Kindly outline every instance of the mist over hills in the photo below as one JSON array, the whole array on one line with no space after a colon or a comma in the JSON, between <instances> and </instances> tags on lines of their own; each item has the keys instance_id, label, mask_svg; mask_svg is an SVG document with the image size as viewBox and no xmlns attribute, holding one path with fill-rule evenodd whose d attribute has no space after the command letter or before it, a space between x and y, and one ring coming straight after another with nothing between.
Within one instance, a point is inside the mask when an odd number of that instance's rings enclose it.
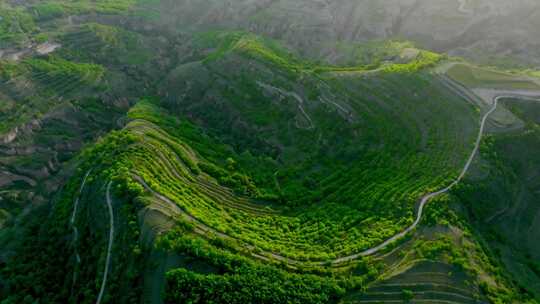
<instances>
[{"instance_id":1,"label":"mist over hills","mask_svg":"<svg viewBox=\"0 0 540 304\"><path fill-rule=\"evenodd\" d=\"M167 13L159 22L179 29L222 28L244 29L267 35L284 41L308 55L333 61L339 61L341 55L335 46L335 42L357 43L375 39L404 39L414 41L421 47L469 58L485 64L501 64L511 66L529 65L538 66L538 46L540 42L540 36L537 32L540 9L540 4L533 0L506 1L502 0L457 0L453 1L439 0L398 0L382 1L370 0L350 1L346 0L328 1L300 0L296 1L281 0L249 1L235 0L231 1L206 1L202 3L195 1L164 1L160 4L167 7Z\"/></svg>"}]
</instances>

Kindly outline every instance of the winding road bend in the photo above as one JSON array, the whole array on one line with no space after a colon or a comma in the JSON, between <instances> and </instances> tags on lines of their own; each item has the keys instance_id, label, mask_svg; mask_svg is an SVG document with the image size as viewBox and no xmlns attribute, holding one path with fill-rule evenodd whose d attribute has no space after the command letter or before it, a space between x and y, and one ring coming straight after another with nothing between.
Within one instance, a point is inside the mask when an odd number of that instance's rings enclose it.
<instances>
[{"instance_id":1,"label":"winding road bend","mask_svg":"<svg viewBox=\"0 0 540 304\"><path fill-rule=\"evenodd\" d=\"M422 218L424 207L430 200L447 192L457 185L461 181L468 171L479 149L487 120L492 113L497 109L499 99L513 97L509 95L503 95L495 98L494 99L492 106L489 111L485 113L481 120L479 132L473 150L459 176L448 186L438 191L427 194L421 198L417 213L416 218L412 225L384 242L374 247L359 253L345 257L339 258L333 261L334 264L337 264L353 260L363 256L368 256L376 253L392 243L402 238L417 227Z\"/></svg>"},{"instance_id":2,"label":"winding road bend","mask_svg":"<svg viewBox=\"0 0 540 304\"><path fill-rule=\"evenodd\" d=\"M112 182L109 182L107 186L106 195L106 201L108 208L110 220L110 224L109 239L106 260L101 287L98 298L95 304L100 304L103 296L106 285L109 268L112 251L113 240L114 234L114 217L112 205L112 200L110 194L110 190Z\"/></svg>"},{"instance_id":3,"label":"winding road bend","mask_svg":"<svg viewBox=\"0 0 540 304\"><path fill-rule=\"evenodd\" d=\"M415 220L410 226L380 244L376 246L355 254L334 259L329 261L309 262L314 265L325 265L329 263L334 265L348 262L358 258L375 254L394 242L404 237L418 226L422 218L425 205L432 199L449 191L454 187L459 184L467 173L479 149L482 139L486 124L490 115L496 111L500 99L507 98L520 97L520 94L506 94L494 97L493 102L489 110L482 116L479 131L472 151L463 168L458 176L454 181L444 188L435 192L429 193L421 197L417 209ZM173 205L177 204L153 190L146 184L142 178L136 176L135 179L144 186L144 188L152 193L161 200ZM303 263L294 259L282 256L276 253L269 253L273 258L292 265ZM215 231L214 229L205 225L189 214L185 215L193 222L194 222L204 231ZM229 238L231 237L216 231L217 235ZM265 257L257 254L253 256L266 259Z\"/></svg>"}]
</instances>

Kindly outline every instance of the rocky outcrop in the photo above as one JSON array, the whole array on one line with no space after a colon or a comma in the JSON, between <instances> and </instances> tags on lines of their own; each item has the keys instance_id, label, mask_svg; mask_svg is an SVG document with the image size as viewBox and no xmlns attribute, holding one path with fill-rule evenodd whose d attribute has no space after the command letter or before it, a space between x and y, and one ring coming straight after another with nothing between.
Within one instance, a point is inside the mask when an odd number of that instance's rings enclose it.
<instances>
[{"instance_id":1,"label":"rocky outcrop","mask_svg":"<svg viewBox=\"0 0 540 304\"><path fill-rule=\"evenodd\" d=\"M9 144L15 141L20 134L25 133L31 132L37 130L41 128L41 121L36 119L34 119L28 123L18 126L14 128L10 131L3 135L0 135L0 144Z\"/></svg>"},{"instance_id":2,"label":"rocky outcrop","mask_svg":"<svg viewBox=\"0 0 540 304\"><path fill-rule=\"evenodd\" d=\"M61 45L57 43L47 42L46 42L36 46L36 52L40 55L45 55L53 52L57 49L61 47Z\"/></svg>"},{"instance_id":3,"label":"rocky outcrop","mask_svg":"<svg viewBox=\"0 0 540 304\"><path fill-rule=\"evenodd\" d=\"M18 126L3 136L2 137L0 141L1 143L6 144L13 142L16 138L19 132L19 130Z\"/></svg>"}]
</instances>

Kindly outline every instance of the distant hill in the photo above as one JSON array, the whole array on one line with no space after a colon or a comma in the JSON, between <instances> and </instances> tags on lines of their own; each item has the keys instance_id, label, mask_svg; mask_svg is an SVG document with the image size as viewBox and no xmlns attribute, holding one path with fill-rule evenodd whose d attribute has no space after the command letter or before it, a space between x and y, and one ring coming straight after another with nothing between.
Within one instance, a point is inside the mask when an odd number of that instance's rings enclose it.
<instances>
[{"instance_id":1,"label":"distant hill","mask_svg":"<svg viewBox=\"0 0 540 304\"><path fill-rule=\"evenodd\" d=\"M240 0L185 1L163 0L161 4L163 14L160 20L164 24L184 29L219 28L241 28L287 41L292 46L313 57L336 59L336 50L331 42L357 43L361 41L377 39L402 38L415 41L422 47L465 57L484 63L512 66L519 65L540 66L540 35L536 32L540 26L540 2L533 0L392 0L388 1L368 0L340 0L336 1L316 0L264 0L260 1Z\"/></svg>"}]
</instances>

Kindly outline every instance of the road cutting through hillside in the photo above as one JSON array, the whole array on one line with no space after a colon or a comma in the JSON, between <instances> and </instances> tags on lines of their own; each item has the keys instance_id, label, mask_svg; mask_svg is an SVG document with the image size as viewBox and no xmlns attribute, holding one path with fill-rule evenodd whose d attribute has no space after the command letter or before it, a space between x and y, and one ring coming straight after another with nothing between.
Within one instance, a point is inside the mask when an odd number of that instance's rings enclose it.
<instances>
[{"instance_id":1,"label":"road cutting through hillside","mask_svg":"<svg viewBox=\"0 0 540 304\"><path fill-rule=\"evenodd\" d=\"M392 243L402 238L417 227L422 218L424 206L433 198L446 193L458 184L464 177L468 171L479 149L482 139L486 123L489 117L497 108L500 99L507 98L520 98L520 94L507 94L494 97L492 105L490 109L482 118L479 131L474 148L459 176L448 186L436 192L430 193L421 198L416 218L412 225L379 245L354 255L349 256L336 259L331 263L338 264L356 259L360 257L372 255L376 253Z\"/></svg>"},{"instance_id":2,"label":"road cutting through hillside","mask_svg":"<svg viewBox=\"0 0 540 304\"><path fill-rule=\"evenodd\" d=\"M519 97L519 95L505 95L494 97L491 108L482 116L478 135L474 147L462 170L456 179L446 187L440 190L424 195L420 200L417 209L415 220L409 227L376 246L355 254L326 261L301 261L286 257L276 253L263 251L262 254L252 254L254 257L265 260L274 259L290 265L300 265L302 264L314 266L319 266L331 264L334 265L345 263L365 256L369 256L378 252L402 238L415 229L421 221L423 214L425 205L432 199L449 191L461 181L467 173L479 149L483 136L486 124L490 115L496 111L500 99L505 98ZM213 232L215 235L229 239L233 238L206 225L184 211L179 209L181 213L187 216L189 220L204 232ZM153 194L157 198L170 204L175 204L174 202L151 188L139 175L134 178L147 190Z\"/></svg>"},{"instance_id":3,"label":"road cutting through hillside","mask_svg":"<svg viewBox=\"0 0 540 304\"><path fill-rule=\"evenodd\" d=\"M112 251L113 240L114 234L114 215L112 205L112 200L110 194L110 190L112 182L109 182L107 186L106 195L106 201L109 213L110 223L109 238L107 252L105 267L104 271L103 278L99 294L96 304L100 304L103 296L106 285L110 262Z\"/></svg>"},{"instance_id":4,"label":"road cutting through hillside","mask_svg":"<svg viewBox=\"0 0 540 304\"><path fill-rule=\"evenodd\" d=\"M80 257L78 252L76 248L76 243L78 239L78 229L76 225L75 226L75 221L77 213L81 194L84 189L87 179L92 170L89 170L85 175L82 182L78 192L77 197L74 203L74 206L71 218L70 219L70 225L72 226L74 243L75 243L75 251L77 264L81 263L80 262Z\"/></svg>"},{"instance_id":5,"label":"road cutting through hillside","mask_svg":"<svg viewBox=\"0 0 540 304\"><path fill-rule=\"evenodd\" d=\"M75 224L76 217L81 196L85 186L88 177L93 169L90 169L85 175L82 182L76 197L72 213L70 220L70 225L72 229L73 233L73 243L75 254L76 260L76 264L80 264L81 260L80 255L77 248L77 242L79 237L78 228ZM72 281L72 289L75 284L78 274L76 266L74 269Z\"/></svg>"},{"instance_id":6,"label":"road cutting through hillside","mask_svg":"<svg viewBox=\"0 0 540 304\"><path fill-rule=\"evenodd\" d=\"M368 256L376 253L392 243L402 238L417 227L422 218L424 207L430 200L447 192L457 185L461 181L468 171L479 149L487 120L492 113L497 109L499 99L507 97L508 96L500 96L495 98L492 106L488 112L482 117L480 128L475 144L474 148L459 176L449 185L447 187L435 192L430 193L422 197L419 204L416 218L412 225L379 245L354 255L349 256L336 259L332 262L337 264L356 259L363 256Z\"/></svg>"}]
</instances>

